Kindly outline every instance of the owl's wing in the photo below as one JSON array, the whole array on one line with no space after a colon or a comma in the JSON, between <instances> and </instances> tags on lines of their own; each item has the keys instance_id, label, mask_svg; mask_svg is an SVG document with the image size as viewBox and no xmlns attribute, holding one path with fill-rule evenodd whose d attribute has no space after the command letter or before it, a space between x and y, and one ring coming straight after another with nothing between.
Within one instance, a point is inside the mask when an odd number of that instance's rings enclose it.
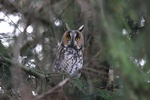
<instances>
[{"instance_id":1,"label":"owl's wing","mask_svg":"<svg viewBox=\"0 0 150 100\"><path fill-rule=\"evenodd\" d=\"M56 72L60 72L61 71L61 67L63 56L62 52L63 54L63 48L60 44L57 50L56 56L53 64L53 71Z\"/></svg>"}]
</instances>

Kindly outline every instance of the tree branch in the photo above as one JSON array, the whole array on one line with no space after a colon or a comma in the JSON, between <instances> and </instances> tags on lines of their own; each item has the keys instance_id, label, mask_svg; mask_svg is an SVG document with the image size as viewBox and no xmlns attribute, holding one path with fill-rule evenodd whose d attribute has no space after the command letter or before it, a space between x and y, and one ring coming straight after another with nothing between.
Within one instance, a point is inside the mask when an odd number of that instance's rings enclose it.
<instances>
[{"instance_id":1,"label":"tree branch","mask_svg":"<svg viewBox=\"0 0 150 100\"><path fill-rule=\"evenodd\" d=\"M44 79L45 77L45 75L32 70L30 69L32 68L27 68L26 66L19 64L21 63L15 62L12 60L1 55L2 58L15 66L19 66L17 67L20 68L27 73L36 77L37 78Z\"/></svg>"},{"instance_id":2,"label":"tree branch","mask_svg":"<svg viewBox=\"0 0 150 100\"><path fill-rule=\"evenodd\" d=\"M66 84L68 83L66 82L69 82L72 78L73 77L70 77L66 78L66 79L62 81L54 87L46 92L38 96L36 96L35 100L42 100L48 96L49 95L55 92L56 92L62 87Z\"/></svg>"}]
</instances>

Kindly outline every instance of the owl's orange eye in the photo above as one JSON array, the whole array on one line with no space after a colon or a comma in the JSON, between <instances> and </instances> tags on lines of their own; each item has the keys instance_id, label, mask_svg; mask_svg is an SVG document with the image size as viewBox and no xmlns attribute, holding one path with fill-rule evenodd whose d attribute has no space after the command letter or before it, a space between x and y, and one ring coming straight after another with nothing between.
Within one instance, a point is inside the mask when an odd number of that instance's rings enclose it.
<instances>
[{"instance_id":1,"label":"owl's orange eye","mask_svg":"<svg viewBox=\"0 0 150 100\"><path fill-rule=\"evenodd\" d=\"M67 40L69 41L71 39L68 35Z\"/></svg>"},{"instance_id":2,"label":"owl's orange eye","mask_svg":"<svg viewBox=\"0 0 150 100\"><path fill-rule=\"evenodd\" d=\"M78 41L79 41L79 37L76 37L75 40Z\"/></svg>"}]
</instances>

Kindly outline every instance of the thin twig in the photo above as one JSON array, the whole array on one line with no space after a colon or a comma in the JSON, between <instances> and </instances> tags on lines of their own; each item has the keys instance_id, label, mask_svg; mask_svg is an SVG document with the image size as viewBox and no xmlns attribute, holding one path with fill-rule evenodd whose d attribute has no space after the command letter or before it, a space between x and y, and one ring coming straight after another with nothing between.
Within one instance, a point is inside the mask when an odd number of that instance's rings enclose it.
<instances>
[{"instance_id":1,"label":"thin twig","mask_svg":"<svg viewBox=\"0 0 150 100\"><path fill-rule=\"evenodd\" d=\"M35 100L42 100L48 96L49 95L53 93L58 92L59 88L60 89L65 85L71 80L72 80L72 78L76 76L79 72L79 71L78 69L75 73L62 81L51 89L44 93L35 97Z\"/></svg>"},{"instance_id":2,"label":"thin twig","mask_svg":"<svg viewBox=\"0 0 150 100\"><path fill-rule=\"evenodd\" d=\"M72 0L63 10L57 18L58 19L62 16L65 11L74 1L75 0Z\"/></svg>"},{"instance_id":3,"label":"thin twig","mask_svg":"<svg viewBox=\"0 0 150 100\"><path fill-rule=\"evenodd\" d=\"M48 91L38 96L37 95L35 100L41 100L48 96L49 95L56 92L62 87L66 84L68 83L66 82L69 82L72 78L73 77L69 77L67 78L59 83L59 84L54 87Z\"/></svg>"},{"instance_id":4,"label":"thin twig","mask_svg":"<svg viewBox=\"0 0 150 100\"><path fill-rule=\"evenodd\" d=\"M94 61L100 54L101 52L101 48L91 59L91 60L84 65L83 68L87 67L90 63Z\"/></svg>"},{"instance_id":5,"label":"thin twig","mask_svg":"<svg viewBox=\"0 0 150 100\"><path fill-rule=\"evenodd\" d=\"M67 30L71 30L70 29L67 23L66 22L66 26Z\"/></svg>"}]
</instances>

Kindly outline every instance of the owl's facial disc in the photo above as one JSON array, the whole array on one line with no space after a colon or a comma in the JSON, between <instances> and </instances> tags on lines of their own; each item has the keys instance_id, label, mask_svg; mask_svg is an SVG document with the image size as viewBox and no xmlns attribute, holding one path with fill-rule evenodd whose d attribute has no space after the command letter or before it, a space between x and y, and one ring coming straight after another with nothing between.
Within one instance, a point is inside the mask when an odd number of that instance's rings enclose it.
<instances>
[{"instance_id":1,"label":"owl's facial disc","mask_svg":"<svg viewBox=\"0 0 150 100\"><path fill-rule=\"evenodd\" d=\"M70 44L72 39L69 31L66 31L63 36L62 41L62 45L66 47Z\"/></svg>"},{"instance_id":2,"label":"owl's facial disc","mask_svg":"<svg viewBox=\"0 0 150 100\"><path fill-rule=\"evenodd\" d=\"M64 46L67 47L71 47L77 49L81 49L81 48L83 45L83 37L81 32L80 34L80 32L76 30L71 30L73 31L68 31L64 33L63 40L62 41Z\"/></svg>"}]
</instances>

